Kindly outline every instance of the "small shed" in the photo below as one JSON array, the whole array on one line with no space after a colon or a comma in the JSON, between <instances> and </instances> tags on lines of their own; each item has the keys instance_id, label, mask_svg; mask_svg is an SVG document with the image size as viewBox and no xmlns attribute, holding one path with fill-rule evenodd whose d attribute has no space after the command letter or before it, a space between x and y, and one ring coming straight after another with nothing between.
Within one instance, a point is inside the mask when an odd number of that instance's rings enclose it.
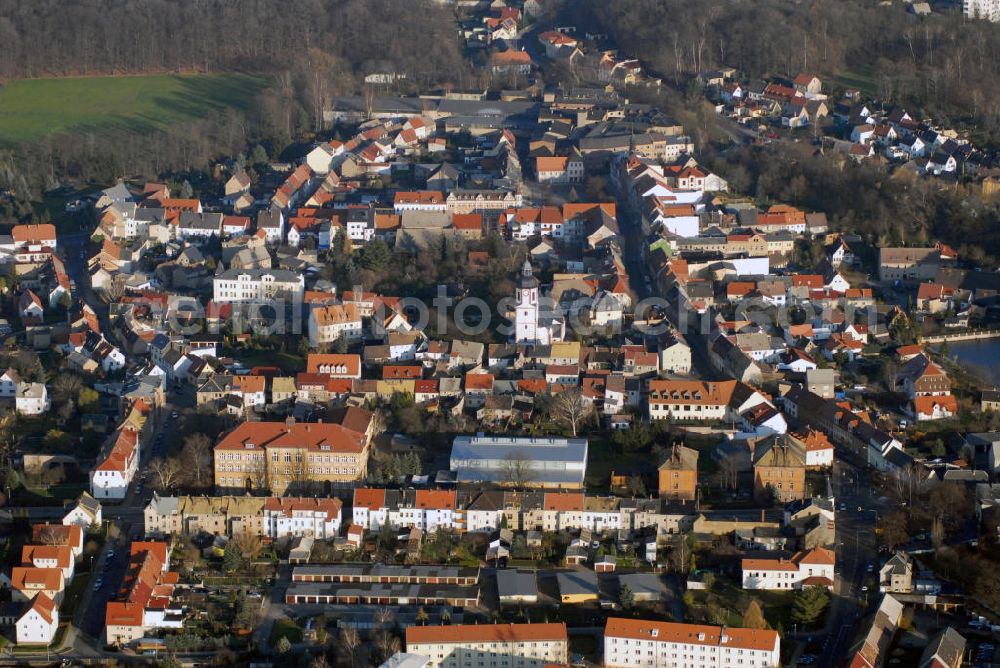
<instances>
[{"instance_id":1,"label":"small shed","mask_svg":"<svg viewBox=\"0 0 1000 668\"><path fill-rule=\"evenodd\" d=\"M557 573L557 583L562 603L578 604L597 601L599 597L599 585L597 576L593 571L580 570L582 571L562 572Z\"/></svg>"},{"instance_id":2,"label":"small shed","mask_svg":"<svg viewBox=\"0 0 1000 668\"><path fill-rule=\"evenodd\" d=\"M593 566L595 573L607 573L614 572L616 568L616 557L606 554L595 558Z\"/></svg>"}]
</instances>

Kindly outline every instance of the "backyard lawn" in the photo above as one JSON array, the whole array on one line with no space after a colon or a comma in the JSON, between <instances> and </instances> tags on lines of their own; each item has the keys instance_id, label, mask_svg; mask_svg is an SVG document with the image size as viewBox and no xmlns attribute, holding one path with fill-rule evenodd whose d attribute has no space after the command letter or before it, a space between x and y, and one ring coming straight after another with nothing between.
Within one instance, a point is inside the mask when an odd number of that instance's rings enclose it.
<instances>
[{"instance_id":1,"label":"backyard lawn","mask_svg":"<svg viewBox=\"0 0 1000 668\"><path fill-rule=\"evenodd\" d=\"M119 130L147 131L165 127L171 123L199 118L210 112L232 107L244 109L268 81L264 77L241 74L213 74L209 75L169 75L84 77L19 80L0 85L0 146L13 146L23 142L38 140L48 135L71 132L105 132Z\"/></svg>"}]
</instances>

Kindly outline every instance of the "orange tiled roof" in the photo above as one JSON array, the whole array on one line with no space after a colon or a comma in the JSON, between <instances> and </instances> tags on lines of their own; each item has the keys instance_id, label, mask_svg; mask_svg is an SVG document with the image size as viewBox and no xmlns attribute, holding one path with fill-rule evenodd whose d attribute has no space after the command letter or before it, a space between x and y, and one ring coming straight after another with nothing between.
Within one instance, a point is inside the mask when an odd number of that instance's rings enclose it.
<instances>
[{"instance_id":1,"label":"orange tiled roof","mask_svg":"<svg viewBox=\"0 0 1000 668\"><path fill-rule=\"evenodd\" d=\"M722 635L727 636L726 647L759 650L774 650L778 643L778 633L772 630L760 630L730 627L724 628L710 625L690 624L619 618L608 618L604 636L644 640L654 639L663 642L667 642L709 646L722 645Z\"/></svg>"},{"instance_id":2,"label":"orange tiled roof","mask_svg":"<svg viewBox=\"0 0 1000 668\"><path fill-rule=\"evenodd\" d=\"M408 646L412 644L431 643L438 644L480 642L518 642L556 640L568 641L566 623L536 623L534 624L492 624L436 626L411 626L406 629L406 642Z\"/></svg>"},{"instance_id":3,"label":"orange tiled roof","mask_svg":"<svg viewBox=\"0 0 1000 668\"><path fill-rule=\"evenodd\" d=\"M306 449L312 451L327 449L336 452L359 453L364 451L364 437L340 425L321 423L298 423L291 425L269 422L244 422L228 434L215 446L215 450L242 450L275 448Z\"/></svg>"}]
</instances>

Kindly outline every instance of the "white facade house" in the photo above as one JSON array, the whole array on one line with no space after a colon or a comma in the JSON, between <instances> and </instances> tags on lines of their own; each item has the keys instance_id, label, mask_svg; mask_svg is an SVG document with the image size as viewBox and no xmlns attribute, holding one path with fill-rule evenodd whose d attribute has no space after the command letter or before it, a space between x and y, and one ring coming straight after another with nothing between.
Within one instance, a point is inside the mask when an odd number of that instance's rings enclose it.
<instances>
[{"instance_id":1,"label":"white facade house","mask_svg":"<svg viewBox=\"0 0 1000 668\"><path fill-rule=\"evenodd\" d=\"M648 402L651 419L700 420L698 421L721 420L726 417L727 409L735 383L673 380L654 380L649 382L649 393Z\"/></svg>"},{"instance_id":2,"label":"white facade house","mask_svg":"<svg viewBox=\"0 0 1000 668\"><path fill-rule=\"evenodd\" d=\"M356 488L354 494L352 523L373 531L379 531L384 525L394 529L414 527L428 533L433 533L440 529L449 530L459 530L459 519L461 515L457 508L457 494L453 491L431 490L422 490L398 492L390 490L365 488Z\"/></svg>"},{"instance_id":3,"label":"white facade house","mask_svg":"<svg viewBox=\"0 0 1000 668\"><path fill-rule=\"evenodd\" d=\"M18 645L48 645L52 643L59 624L59 613L57 604L44 593L39 593L32 601L25 611L17 620L15 624L16 632L16 641Z\"/></svg>"},{"instance_id":4,"label":"white facade house","mask_svg":"<svg viewBox=\"0 0 1000 668\"><path fill-rule=\"evenodd\" d=\"M315 174L324 175L330 172L333 160L344 153L344 146L342 142L332 140L332 141L320 143L307 154L305 159L306 163L312 170Z\"/></svg>"},{"instance_id":5,"label":"white facade house","mask_svg":"<svg viewBox=\"0 0 1000 668\"><path fill-rule=\"evenodd\" d=\"M299 273L282 269L231 269L213 278L213 300L218 303L256 304L272 304L280 300L284 300L292 305L296 313L301 307L304 289L304 277Z\"/></svg>"},{"instance_id":6,"label":"white facade house","mask_svg":"<svg viewBox=\"0 0 1000 668\"><path fill-rule=\"evenodd\" d=\"M103 517L101 504L88 493L83 492L76 502L63 517L62 524L67 526L72 525L80 526L84 530L94 524L101 524Z\"/></svg>"},{"instance_id":7,"label":"white facade house","mask_svg":"<svg viewBox=\"0 0 1000 668\"><path fill-rule=\"evenodd\" d=\"M96 499L124 499L137 470L139 462L139 432L130 428L123 428L119 433L112 447L105 458L91 471L90 475L92 496Z\"/></svg>"},{"instance_id":8,"label":"white facade house","mask_svg":"<svg viewBox=\"0 0 1000 668\"><path fill-rule=\"evenodd\" d=\"M0 397L9 398L14 398L17 394L17 389L21 381L19 374L12 368L8 368L0 377Z\"/></svg>"},{"instance_id":9,"label":"white facade house","mask_svg":"<svg viewBox=\"0 0 1000 668\"><path fill-rule=\"evenodd\" d=\"M39 415L46 412L51 408L51 404L46 385L42 383L34 383L22 382L18 384L15 401L16 413L23 415Z\"/></svg>"},{"instance_id":10,"label":"white facade house","mask_svg":"<svg viewBox=\"0 0 1000 668\"><path fill-rule=\"evenodd\" d=\"M310 310L308 318L308 329L310 344L314 349L323 344L332 343L342 337L349 342L360 340L363 334L363 323L361 314L356 304L352 303L324 306L315 306Z\"/></svg>"},{"instance_id":11,"label":"white facade house","mask_svg":"<svg viewBox=\"0 0 1000 668\"><path fill-rule=\"evenodd\" d=\"M780 665L780 637L776 631L693 624L674 623L632 619L608 618L604 634L604 667L613 668L770 668Z\"/></svg>"},{"instance_id":12,"label":"white facade house","mask_svg":"<svg viewBox=\"0 0 1000 668\"><path fill-rule=\"evenodd\" d=\"M776 559L766 558L742 559L742 585L743 589L764 590L791 590L816 585L831 588L834 583L836 554L829 549L817 547L794 554L790 559L780 558Z\"/></svg>"},{"instance_id":13,"label":"white facade house","mask_svg":"<svg viewBox=\"0 0 1000 668\"><path fill-rule=\"evenodd\" d=\"M326 540L334 538L340 533L342 502L336 498L311 498L269 497L264 504L264 526L265 534L272 538L299 537L310 537Z\"/></svg>"}]
</instances>

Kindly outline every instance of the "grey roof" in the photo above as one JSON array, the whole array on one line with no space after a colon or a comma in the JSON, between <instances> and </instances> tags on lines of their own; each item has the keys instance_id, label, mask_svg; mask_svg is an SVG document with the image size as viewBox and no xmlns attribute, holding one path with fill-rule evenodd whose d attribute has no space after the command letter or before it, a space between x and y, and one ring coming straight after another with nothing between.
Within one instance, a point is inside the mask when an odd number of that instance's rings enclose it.
<instances>
[{"instance_id":1,"label":"grey roof","mask_svg":"<svg viewBox=\"0 0 1000 668\"><path fill-rule=\"evenodd\" d=\"M619 586L628 586L638 600L657 600L662 599L667 589L659 576L653 573L631 573L618 575Z\"/></svg>"},{"instance_id":2,"label":"grey roof","mask_svg":"<svg viewBox=\"0 0 1000 668\"><path fill-rule=\"evenodd\" d=\"M133 218L138 221L147 221L151 223L162 222L165 216L165 211L163 208L153 207L141 207L136 209Z\"/></svg>"},{"instance_id":3,"label":"grey roof","mask_svg":"<svg viewBox=\"0 0 1000 668\"><path fill-rule=\"evenodd\" d=\"M438 600L453 599L477 599L479 594L478 586L470 586L426 584L378 583L341 583L319 582L292 582L287 589L288 596L316 595L332 595L342 597L365 598L434 599Z\"/></svg>"},{"instance_id":4,"label":"grey roof","mask_svg":"<svg viewBox=\"0 0 1000 668\"><path fill-rule=\"evenodd\" d=\"M398 112L405 114L423 114L428 109L434 108L434 101L415 97L375 97L371 102L371 108L374 113ZM352 111L367 114L369 106L368 101L362 96L335 96L330 100L329 109L336 111Z\"/></svg>"},{"instance_id":5,"label":"grey roof","mask_svg":"<svg viewBox=\"0 0 1000 668\"><path fill-rule=\"evenodd\" d=\"M989 481L989 477L987 472L983 470L966 470L948 469L943 476L943 480L951 482L971 482L984 483Z\"/></svg>"},{"instance_id":6,"label":"grey roof","mask_svg":"<svg viewBox=\"0 0 1000 668\"><path fill-rule=\"evenodd\" d=\"M501 602L504 598L515 597L537 597L538 591L536 576L533 571L528 572L502 569L497 571L496 575L498 592Z\"/></svg>"},{"instance_id":7,"label":"grey roof","mask_svg":"<svg viewBox=\"0 0 1000 668\"><path fill-rule=\"evenodd\" d=\"M216 279L227 280L235 280L241 275L246 275L250 276L251 280L259 280L264 276L273 276L277 281L286 282L300 282L301 276L296 272L285 269L275 269L249 268L243 269L233 268L225 271L215 277Z\"/></svg>"},{"instance_id":8,"label":"grey roof","mask_svg":"<svg viewBox=\"0 0 1000 668\"><path fill-rule=\"evenodd\" d=\"M909 569L910 560L907 553L900 551L893 555L886 563L881 570L885 572L887 568L894 574L905 575Z\"/></svg>"},{"instance_id":9,"label":"grey roof","mask_svg":"<svg viewBox=\"0 0 1000 668\"><path fill-rule=\"evenodd\" d=\"M479 435L475 436L463 435L455 438L450 459L451 469L457 473L458 481L490 481L504 479L504 463L514 458L524 458L530 469L530 477L533 482L568 483L582 483L585 476L588 446L587 439L539 438Z\"/></svg>"},{"instance_id":10,"label":"grey roof","mask_svg":"<svg viewBox=\"0 0 1000 668\"><path fill-rule=\"evenodd\" d=\"M448 577L479 578L479 568L451 566L399 566L371 564L323 564L319 565L298 566L293 570L293 575L307 575L333 577L366 577L371 578L394 577L404 577L420 579Z\"/></svg>"},{"instance_id":11,"label":"grey roof","mask_svg":"<svg viewBox=\"0 0 1000 668\"><path fill-rule=\"evenodd\" d=\"M208 230L217 232L221 230L222 214L214 213L203 214L189 211L182 211L178 220L178 228L187 229Z\"/></svg>"},{"instance_id":12,"label":"grey roof","mask_svg":"<svg viewBox=\"0 0 1000 668\"><path fill-rule=\"evenodd\" d=\"M89 513L94 516L101 510L101 505L95 498L85 491L84 491L77 500L73 507L79 506Z\"/></svg>"},{"instance_id":13,"label":"grey roof","mask_svg":"<svg viewBox=\"0 0 1000 668\"><path fill-rule=\"evenodd\" d=\"M176 514L178 510L179 501L178 497L164 497L154 494L147 508L150 508L159 515L165 515Z\"/></svg>"},{"instance_id":14,"label":"grey roof","mask_svg":"<svg viewBox=\"0 0 1000 668\"><path fill-rule=\"evenodd\" d=\"M539 106L537 102L525 101L515 101L507 102L492 100L466 100L444 99L439 101L437 110L440 115L483 116L509 116L537 114Z\"/></svg>"},{"instance_id":15,"label":"grey roof","mask_svg":"<svg viewBox=\"0 0 1000 668\"><path fill-rule=\"evenodd\" d=\"M134 200L134 196L123 182L120 182L115 185L102 191L101 195L108 197L113 203L122 203L132 201Z\"/></svg>"},{"instance_id":16,"label":"grey roof","mask_svg":"<svg viewBox=\"0 0 1000 668\"><path fill-rule=\"evenodd\" d=\"M597 595L599 592L599 587L597 575L591 571L573 571L569 572L557 572L557 580L558 588L561 595L586 594L592 594Z\"/></svg>"},{"instance_id":17,"label":"grey roof","mask_svg":"<svg viewBox=\"0 0 1000 668\"><path fill-rule=\"evenodd\" d=\"M953 628L949 626L943 630L929 642L921 658L919 666L933 665L934 659L946 666L959 666L965 653L966 639Z\"/></svg>"}]
</instances>

